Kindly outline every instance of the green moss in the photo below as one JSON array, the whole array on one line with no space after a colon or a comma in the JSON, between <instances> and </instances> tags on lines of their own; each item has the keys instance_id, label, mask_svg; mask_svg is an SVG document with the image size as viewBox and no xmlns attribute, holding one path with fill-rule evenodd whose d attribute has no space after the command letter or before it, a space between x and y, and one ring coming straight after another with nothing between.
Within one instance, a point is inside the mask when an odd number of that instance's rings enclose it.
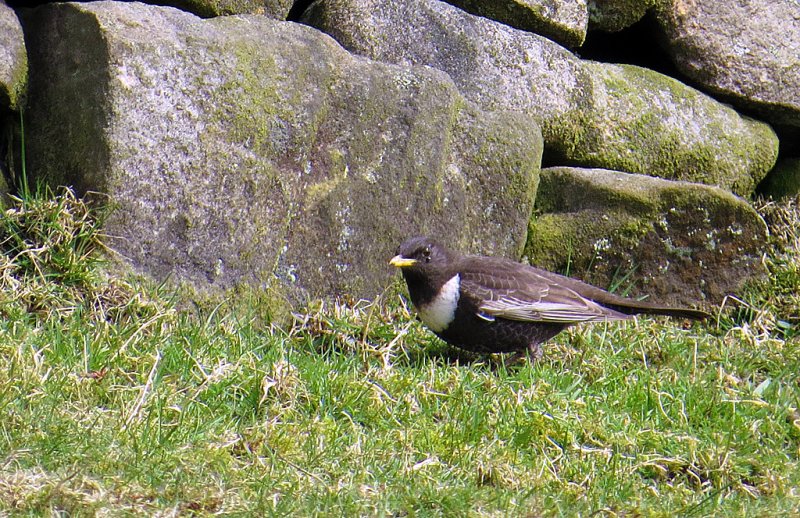
<instances>
[{"instance_id":1,"label":"green moss","mask_svg":"<svg viewBox=\"0 0 800 518\"><path fill-rule=\"evenodd\" d=\"M292 324L292 299L289 295L289 290L284 287L277 278L271 277L258 286L251 286L246 283L242 283L223 291L199 288L197 284L186 282L171 283L169 288L175 290L175 298L179 305L189 305L208 314L215 312L228 312L239 315L243 320L249 318L265 328L274 325L284 327Z\"/></svg>"},{"instance_id":2,"label":"green moss","mask_svg":"<svg viewBox=\"0 0 800 518\"><path fill-rule=\"evenodd\" d=\"M213 125L224 129L220 134L234 145L245 146L259 156L275 159L289 155L301 156L315 140L320 124L328 110L326 89L334 79L329 62L323 54L327 50L320 40L309 40L307 44L293 46L291 55L277 55L263 51L255 42L230 38L227 43L228 48L219 53L231 57L232 70L225 73L225 82L211 91L209 120ZM314 85L321 94L316 103L308 104L304 96L308 95L308 85ZM314 108L308 113L297 109L302 105ZM199 84L198 89L208 89L204 84ZM223 25L226 20L212 21Z\"/></svg>"},{"instance_id":3,"label":"green moss","mask_svg":"<svg viewBox=\"0 0 800 518\"><path fill-rule=\"evenodd\" d=\"M536 209L550 211L531 218L525 251L532 263L559 272L569 271L596 285L612 286L621 272L638 271L629 280L634 291L639 293L674 294L684 290L680 297L692 298L705 297L718 300L746 278L760 271L757 262L765 235L762 222L749 206L731 194L722 190L698 185L670 184L637 176L620 183L625 174L564 169L548 169L543 176L541 195ZM607 192L615 185L621 192L616 195ZM722 272L720 279L710 272ZM594 184L588 181L594 176Z\"/></svg>"},{"instance_id":4,"label":"green moss","mask_svg":"<svg viewBox=\"0 0 800 518\"><path fill-rule=\"evenodd\" d=\"M800 192L800 159L796 158L789 158L781 161L769 174L766 178L759 186L760 193L775 199L786 197L797 196Z\"/></svg>"},{"instance_id":5,"label":"green moss","mask_svg":"<svg viewBox=\"0 0 800 518\"><path fill-rule=\"evenodd\" d=\"M320 182L308 185L305 191L305 204L309 207L316 205L323 199L327 197L348 178L348 166L344 155L339 149L329 149L329 159L328 178Z\"/></svg>"},{"instance_id":6,"label":"green moss","mask_svg":"<svg viewBox=\"0 0 800 518\"><path fill-rule=\"evenodd\" d=\"M446 121L444 130L442 134L442 138L441 159L437 161L439 166L436 172L435 187L434 208L437 212L442 210L444 205L444 190L445 180L448 174L445 168L449 167L449 162L444 158L453 156L453 136L462 112L467 106L462 96L453 89L448 88L449 110L448 117L443 117L442 120ZM415 147L413 144L409 149Z\"/></svg>"},{"instance_id":7,"label":"green moss","mask_svg":"<svg viewBox=\"0 0 800 518\"><path fill-rule=\"evenodd\" d=\"M741 195L748 195L774 162L777 152L777 138L767 125L741 117L733 111L674 79L643 68L624 65L616 66L585 64L591 75L587 82L600 81L602 91L610 104L601 111L591 103L595 95L585 91L583 98L578 100L574 109L546 122L543 132L554 161L658 176L663 178L685 180L723 186ZM671 114L651 103L655 95L664 96L676 111L687 112L692 111L707 118L697 136L665 120ZM607 113L616 111L618 115L612 121Z\"/></svg>"},{"instance_id":8,"label":"green moss","mask_svg":"<svg viewBox=\"0 0 800 518\"><path fill-rule=\"evenodd\" d=\"M567 21L562 21L557 15L553 15L553 6L538 5L534 2L488 2L481 0L451 0L449 2L473 14L501 22L515 28L545 36L570 47L579 47L584 41L586 34L585 26L581 26L576 23L572 25Z\"/></svg>"},{"instance_id":9,"label":"green moss","mask_svg":"<svg viewBox=\"0 0 800 518\"><path fill-rule=\"evenodd\" d=\"M575 255L574 241L575 233L573 229L569 229L557 215L547 214L541 214L530 217L527 238L523 253L533 265L554 271L564 271L563 265Z\"/></svg>"},{"instance_id":10,"label":"green moss","mask_svg":"<svg viewBox=\"0 0 800 518\"><path fill-rule=\"evenodd\" d=\"M262 15L266 14L278 19L285 19L291 4L289 0L282 2L275 0L267 2L255 0L172 0L169 4L182 9L206 18L240 14L257 14Z\"/></svg>"},{"instance_id":11,"label":"green moss","mask_svg":"<svg viewBox=\"0 0 800 518\"><path fill-rule=\"evenodd\" d=\"M606 1L594 0L588 2L589 18L590 28L611 32L616 32L630 26L640 20L650 8L656 4L658 0L622 0Z\"/></svg>"},{"instance_id":12,"label":"green moss","mask_svg":"<svg viewBox=\"0 0 800 518\"><path fill-rule=\"evenodd\" d=\"M8 102L10 110L19 110L19 104L24 98L27 90L28 80L28 60L25 46L21 45L15 58L11 62L19 65L12 70L12 76L9 81L11 88L8 92L9 99Z\"/></svg>"},{"instance_id":13,"label":"green moss","mask_svg":"<svg viewBox=\"0 0 800 518\"><path fill-rule=\"evenodd\" d=\"M564 271L568 268L584 271L594 262L605 257L615 259L619 251L623 250L627 251L635 249L647 233L653 230L652 218L635 217L623 212L606 211L600 212L588 211L571 213L541 214L531 218L525 253L532 263L556 271Z\"/></svg>"},{"instance_id":14,"label":"green moss","mask_svg":"<svg viewBox=\"0 0 800 518\"><path fill-rule=\"evenodd\" d=\"M595 124L588 115L592 109L585 101L572 110L551 118L542 121L542 133L549 152L553 155L551 160L566 163L573 163L577 160L579 161L584 149L584 144L588 139L590 128Z\"/></svg>"}]
</instances>

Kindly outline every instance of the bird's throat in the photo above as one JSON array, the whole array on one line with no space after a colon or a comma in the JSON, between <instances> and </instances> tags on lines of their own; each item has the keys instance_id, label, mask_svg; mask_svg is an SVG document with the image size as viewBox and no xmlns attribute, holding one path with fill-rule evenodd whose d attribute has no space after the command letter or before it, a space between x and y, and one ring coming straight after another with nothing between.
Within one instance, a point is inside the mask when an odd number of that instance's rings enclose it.
<instances>
[{"instance_id":1,"label":"bird's throat","mask_svg":"<svg viewBox=\"0 0 800 518\"><path fill-rule=\"evenodd\" d=\"M456 274L444 283L438 291L429 300L416 303L419 315L424 324L433 331L438 333L444 331L454 319L458 302L460 295L460 276Z\"/></svg>"}]
</instances>

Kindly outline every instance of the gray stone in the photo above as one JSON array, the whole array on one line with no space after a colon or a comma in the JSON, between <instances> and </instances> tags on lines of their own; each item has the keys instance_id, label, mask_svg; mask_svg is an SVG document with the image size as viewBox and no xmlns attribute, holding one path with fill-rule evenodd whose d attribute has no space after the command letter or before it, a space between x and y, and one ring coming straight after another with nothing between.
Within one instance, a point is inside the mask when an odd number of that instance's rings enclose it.
<instances>
[{"instance_id":1,"label":"gray stone","mask_svg":"<svg viewBox=\"0 0 800 518\"><path fill-rule=\"evenodd\" d=\"M445 0L449 3L474 14L495 20L518 29L536 33L549 38L567 47L579 47L585 41L588 21L588 13L586 0Z\"/></svg>"},{"instance_id":2,"label":"gray stone","mask_svg":"<svg viewBox=\"0 0 800 518\"><path fill-rule=\"evenodd\" d=\"M114 248L137 267L159 279L187 280L202 288L225 289L238 285L278 287L294 300L309 295L375 296L396 273L386 263L400 241L415 233L446 234L459 248L515 256L521 253L536 188L542 148L540 133L527 117L513 112L488 112L463 99L448 76L431 68L387 65L351 55L327 36L303 25L256 16L226 17L203 20L175 9L122 2L96 2L84 4L53 4L37 8L25 22L31 52L30 167L53 184L75 184L81 193L92 190L107 193L116 207L106 225Z\"/></svg>"},{"instance_id":3,"label":"gray stone","mask_svg":"<svg viewBox=\"0 0 800 518\"><path fill-rule=\"evenodd\" d=\"M667 49L681 71L711 91L723 95L731 102L756 111L771 123L800 127L800 2L796 0L739 0L732 2L693 0L667 0L657 11L668 42Z\"/></svg>"},{"instance_id":4,"label":"gray stone","mask_svg":"<svg viewBox=\"0 0 800 518\"><path fill-rule=\"evenodd\" d=\"M588 4L589 22L589 30L599 30L607 32L617 32L630 26L642 19L649 9L655 5L658 0L589 0Z\"/></svg>"},{"instance_id":5,"label":"gray stone","mask_svg":"<svg viewBox=\"0 0 800 518\"><path fill-rule=\"evenodd\" d=\"M742 195L750 194L776 161L778 141L771 127L740 115L732 109L671 78L646 69L584 61L548 39L468 14L445 3L429 0L399 0L387 3L376 0L320 0L307 9L304 21L330 34L349 50L373 59L395 63L428 65L447 72L465 96L487 108L510 108L530 115L540 123L545 141L545 159L548 163L592 166L718 185Z\"/></svg>"},{"instance_id":6,"label":"gray stone","mask_svg":"<svg viewBox=\"0 0 800 518\"><path fill-rule=\"evenodd\" d=\"M542 169L535 213L531 220L525 253L532 264L557 272L566 272L602 287L612 287L619 283L634 296L651 295L654 300L677 304L690 304L700 300L717 304L726 295L736 292L746 280L763 273L761 250L766 238L766 226L761 218L746 202L719 188L694 183L669 181L651 177L604 170L560 167Z\"/></svg>"},{"instance_id":7,"label":"gray stone","mask_svg":"<svg viewBox=\"0 0 800 518\"><path fill-rule=\"evenodd\" d=\"M22 29L14 11L3 2L0 2L0 108L6 107L16 110L21 97L25 90L27 79L27 57Z\"/></svg>"},{"instance_id":8,"label":"gray stone","mask_svg":"<svg viewBox=\"0 0 800 518\"><path fill-rule=\"evenodd\" d=\"M145 3L170 6L205 17L210 17L241 14L251 14L264 15L277 20L285 20L293 4L293 0L177 0L149 1Z\"/></svg>"},{"instance_id":9,"label":"gray stone","mask_svg":"<svg viewBox=\"0 0 800 518\"><path fill-rule=\"evenodd\" d=\"M796 196L800 195L800 158L787 158L779 160L775 167L759 186L759 192L764 195L776 199Z\"/></svg>"}]
</instances>

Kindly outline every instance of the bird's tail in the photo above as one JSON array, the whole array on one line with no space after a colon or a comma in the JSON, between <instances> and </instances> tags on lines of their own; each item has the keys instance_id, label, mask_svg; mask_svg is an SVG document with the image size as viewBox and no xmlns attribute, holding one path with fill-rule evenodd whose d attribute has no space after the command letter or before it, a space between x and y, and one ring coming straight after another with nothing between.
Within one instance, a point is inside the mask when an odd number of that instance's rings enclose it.
<instances>
[{"instance_id":1,"label":"bird's tail","mask_svg":"<svg viewBox=\"0 0 800 518\"><path fill-rule=\"evenodd\" d=\"M616 312L626 315L645 314L660 315L697 320L702 320L712 317L705 311L688 308L682 308L668 307L644 301L640 301L617 295L575 279L541 271L541 275L551 279L551 281L567 287L578 293L582 296Z\"/></svg>"},{"instance_id":2,"label":"bird's tail","mask_svg":"<svg viewBox=\"0 0 800 518\"><path fill-rule=\"evenodd\" d=\"M709 313L701 310L686 308L665 307L641 302L631 301L630 303L620 304L603 304L607 307L628 315L641 314L662 315L679 318L683 318L695 320L702 320L712 317Z\"/></svg>"}]
</instances>

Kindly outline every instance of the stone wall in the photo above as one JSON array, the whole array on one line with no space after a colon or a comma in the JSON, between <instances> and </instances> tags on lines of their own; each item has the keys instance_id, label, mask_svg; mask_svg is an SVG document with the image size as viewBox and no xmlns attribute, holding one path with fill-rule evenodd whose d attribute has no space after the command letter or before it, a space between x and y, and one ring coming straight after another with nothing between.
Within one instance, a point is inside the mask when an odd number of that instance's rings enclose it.
<instances>
[{"instance_id":1,"label":"stone wall","mask_svg":"<svg viewBox=\"0 0 800 518\"><path fill-rule=\"evenodd\" d=\"M131 2L44 3L35 8L0 4L0 117L3 129L3 179L18 183L20 110L25 126L27 169L35 180L104 193L115 208L107 224L110 245L132 268L161 280L172 279L218 294L239 286L278 290L291 300L325 296L374 297L394 278L386 263L399 241L424 232L465 251L512 257L583 278L604 287L624 276L634 293L676 303L716 302L759 272L766 227L745 201L762 189L775 197L795 194L800 118L800 3L780 0L765 7L757 0L746 0L720 12L708 3L671 0L629 1L533 0L504 3L424 0L319 0L313 4L284 2L173 2L170 6ZM642 53L669 57L663 67L582 59L598 34L624 33L636 23L653 28L652 48L642 45Z\"/></svg>"}]
</instances>

